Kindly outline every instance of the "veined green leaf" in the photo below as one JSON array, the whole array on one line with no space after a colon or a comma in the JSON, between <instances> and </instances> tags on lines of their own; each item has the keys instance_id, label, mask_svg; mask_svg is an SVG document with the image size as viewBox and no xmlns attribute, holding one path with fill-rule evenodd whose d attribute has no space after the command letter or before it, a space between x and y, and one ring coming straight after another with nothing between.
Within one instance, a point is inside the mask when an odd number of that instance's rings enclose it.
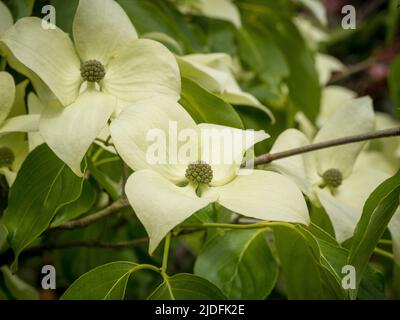
<instances>
[{"instance_id":1,"label":"veined green leaf","mask_svg":"<svg viewBox=\"0 0 400 320\"><path fill-rule=\"evenodd\" d=\"M290 19L278 15L273 11L267 11L259 15L256 19L252 16L247 17L248 21L248 25L262 35L269 34L283 54L289 68L289 74L285 80L289 90L289 95L297 111L302 111L311 121L315 120L319 110L321 95L320 85L317 72L315 66L313 54L308 48L304 40L295 26Z\"/></svg>"}]
</instances>

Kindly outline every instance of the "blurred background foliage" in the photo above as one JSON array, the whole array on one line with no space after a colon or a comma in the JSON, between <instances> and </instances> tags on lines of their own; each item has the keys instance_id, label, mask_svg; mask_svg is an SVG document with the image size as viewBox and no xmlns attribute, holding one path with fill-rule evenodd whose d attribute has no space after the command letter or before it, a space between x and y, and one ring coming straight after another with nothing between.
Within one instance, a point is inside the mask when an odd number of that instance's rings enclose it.
<instances>
[{"instance_id":1,"label":"blurred background foliage","mask_svg":"<svg viewBox=\"0 0 400 320\"><path fill-rule=\"evenodd\" d=\"M213 122L266 130L272 138L258 145L255 152L259 154L268 151L278 134L289 127L296 127L296 112L301 111L314 123L320 109L321 87L315 63L315 54L320 52L335 56L348 67L345 71L333 75L330 83L344 86L353 90L360 96L371 95L376 109L400 118L400 61L399 0L373 0L367 1L325 0L321 2L327 13L326 23L300 1L244 0L234 1L240 12L243 28L237 29L231 22L190 14L182 14L177 8L179 0L117 0L127 13L141 36L155 39L162 42L177 55L200 53L225 52L233 57L236 77L244 90L250 92L271 109L276 118L275 124L260 110L243 106L222 106L226 117L214 118L209 109L203 110L202 119L196 111L196 97L188 98L183 104L197 121L207 120ZM146 243L124 248L91 248L96 244L128 241L146 236L144 229L128 208L115 216L105 219L86 228L66 232L56 231L48 233L37 240L20 257L18 277L12 276L4 266L0 270L0 298L18 299L29 298L57 299L73 281L90 269L108 262L123 260L136 261L143 263L160 264L161 260L160 248L152 258L148 256ZM120 178L124 174L121 161L109 161L114 156L105 152L98 156L95 163L87 162L91 175L85 181L82 194L78 200L58 213L54 222L69 220L87 212L94 212L113 200L121 191ZM5 0L15 19L30 15L43 17L42 7L48 3L56 8L56 25L71 35L72 23L78 0ZM215 230L208 233L201 232L183 237L181 241L172 241L175 258L171 259L170 272L192 272L201 244L206 237L211 239ZM392 279L393 265L380 256L373 262L383 273L372 272L371 282L360 294L359 298L385 298L384 290L389 291L389 297L395 297L396 280ZM157 276L142 270L128 281L126 299L146 298L160 282ZM248 297L280 299L287 297L287 292L277 274L277 266L271 263L269 273L277 283L260 295L251 292ZM40 271L43 264L53 264L57 271L57 288L56 292L33 289L40 288ZM341 26L342 15L341 8L348 3L354 5L357 11L357 29L344 30ZM312 36L301 30L296 22L299 17L311 23L323 35L321 41L315 41ZM212 216L206 209L191 219L224 221L224 215ZM187 84L183 88L183 97L188 96L195 90L203 90ZM7 204L5 186L1 191L1 211ZM275 262L276 253L268 251L265 259ZM82 246L68 247L63 243L86 243ZM9 262L10 257L1 255L1 264ZM11 69L6 69L20 80L24 78ZM202 273L201 259L196 262L196 268ZM384 288L384 277L393 286ZM89 154L94 155L99 147L93 146ZM60 248L47 249L56 243ZM245 240L248 235L244 233L240 236ZM223 244L217 244L223 252ZM230 238L228 231L223 237ZM200 104L210 103L207 99Z\"/></svg>"}]
</instances>

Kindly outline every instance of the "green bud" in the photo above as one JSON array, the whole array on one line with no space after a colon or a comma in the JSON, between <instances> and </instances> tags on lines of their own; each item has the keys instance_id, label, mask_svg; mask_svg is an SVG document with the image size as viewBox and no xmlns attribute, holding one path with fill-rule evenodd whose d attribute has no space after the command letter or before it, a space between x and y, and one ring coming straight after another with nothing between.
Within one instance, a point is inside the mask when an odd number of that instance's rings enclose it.
<instances>
[{"instance_id":1,"label":"green bud","mask_svg":"<svg viewBox=\"0 0 400 320\"><path fill-rule=\"evenodd\" d=\"M343 180L343 176L341 172L337 169L333 168L326 170L322 176L323 179L325 184L326 185L330 187L336 188L340 186L342 184Z\"/></svg>"},{"instance_id":2,"label":"green bud","mask_svg":"<svg viewBox=\"0 0 400 320\"><path fill-rule=\"evenodd\" d=\"M189 181L200 184L208 184L212 181L213 177L213 174L212 169L210 165L206 163L201 161L197 161L197 162L192 163L187 167L185 176Z\"/></svg>"},{"instance_id":3,"label":"green bud","mask_svg":"<svg viewBox=\"0 0 400 320\"><path fill-rule=\"evenodd\" d=\"M15 156L13 152L10 148L4 147L0 147L0 168L5 167L10 167L13 163L15 159Z\"/></svg>"},{"instance_id":4,"label":"green bud","mask_svg":"<svg viewBox=\"0 0 400 320\"><path fill-rule=\"evenodd\" d=\"M105 74L105 69L102 63L96 60L92 59L81 63L81 67L80 69L82 78L86 81L91 82L98 82L102 80L104 78Z\"/></svg>"}]
</instances>

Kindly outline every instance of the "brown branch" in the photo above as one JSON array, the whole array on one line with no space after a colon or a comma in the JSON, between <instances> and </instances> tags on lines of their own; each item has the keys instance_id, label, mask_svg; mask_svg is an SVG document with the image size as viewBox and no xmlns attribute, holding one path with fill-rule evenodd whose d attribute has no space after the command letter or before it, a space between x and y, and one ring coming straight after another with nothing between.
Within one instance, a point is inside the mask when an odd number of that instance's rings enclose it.
<instances>
[{"instance_id":1,"label":"brown branch","mask_svg":"<svg viewBox=\"0 0 400 320\"><path fill-rule=\"evenodd\" d=\"M258 165L263 164L267 164L280 159L302 154L305 153L322 149L347 144L381 138L385 138L389 137L400 136L400 127L398 128L394 128L382 130L351 136L344 137L330 140L313 144L292 149L280 152L274 153L267 153L255 158L254 161L249 162L242 164L242 167L247 167L245 166L251 164Z\"/></svg>"},{"instance_id":2,"label":"brown branch","mask_svg":"<svg viewBox=\"0 0 400 320\"><path fill-rule=\"evenodd\" d=\"M69 221L62 224L58 226L50 227L49 226L48 230L61 230L70 229L83 228L99 220L112 215L119 213L123 209L129 207L129 202L125 197L113 203L109 206L97 212L76 220Z\"/></svg>"}]
</instances>

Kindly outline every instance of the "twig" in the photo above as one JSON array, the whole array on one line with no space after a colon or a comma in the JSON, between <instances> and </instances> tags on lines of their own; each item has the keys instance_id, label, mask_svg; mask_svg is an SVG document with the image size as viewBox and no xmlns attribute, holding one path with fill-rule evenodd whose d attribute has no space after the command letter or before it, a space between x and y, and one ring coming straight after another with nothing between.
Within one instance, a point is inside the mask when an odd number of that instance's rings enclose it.
<instances>
[{"instance_id":1,"label":"twig","mask_svg":"<svg viewBox=\"0 0 400 320\"><path fill-rule=\"evenodd\" d=\"M344 137L330 140L313 144L275 153L267 153L255 158L253 161L248 161L247 163L243 163L241 167L246 167L246 165L251 164L257 165L270 163L273 161L309 152L331 147L363 141L389 137L400 136L400 127L398 128L394 128L382 130L351 136Z\"/></svg>"},{"instance_id":2,"label":"twig","mask_svg":"<svg viewBox=\"0 0 400 320\"><path fill-rule=\"evenodd\" d=\"M121 199L113 203L109 206L97 212L87 216L79 219L66 222L58 226L53 227L51 226L47 229L49 230L74 229L79 228L83 228L95 222L108 216L113 215L117 213L121 210L125 208L129 207L129 201L125 198L121 198Z\"/></svg>"},{"instance_id":3,"label":"twig","mask_svg":"<svg viewBox=\"0 0 400 320\"><path fill-rule=\"evenodd\" d=\"M38 254L44 251L50 250L61 249L68 249L78 247L96 248L115 249L120 249L138 246L144 244L148 243L148 238L146 237L136 239L127 241L111 243L99 241L77 241L65 243L57 244L51 244L53 243L39 245L29 248L24 251L24 255L33 256Z\"/></svg>"},{"instance_id":4,"label":"twig","mask_svg":"<svg viewBox=\"0 0 400 320\"><path fill-rule=\"evenodd\" d=\"M273 161L288 157L322 149L346 144L381 138L397 136L400 136L400 127L372 132L358 135L339 138L305 146L275 153L268 153L255 158L252 162L254 165L267 164ZM95 213L79 219L66 222L58 226L51 227L47 230L53 230L83 228L103 218L117 213L123 209L129 207L128 200L124 197L109 206ZM245 162L242 166L246 166Z\"/></svg>"}]
</instances>

